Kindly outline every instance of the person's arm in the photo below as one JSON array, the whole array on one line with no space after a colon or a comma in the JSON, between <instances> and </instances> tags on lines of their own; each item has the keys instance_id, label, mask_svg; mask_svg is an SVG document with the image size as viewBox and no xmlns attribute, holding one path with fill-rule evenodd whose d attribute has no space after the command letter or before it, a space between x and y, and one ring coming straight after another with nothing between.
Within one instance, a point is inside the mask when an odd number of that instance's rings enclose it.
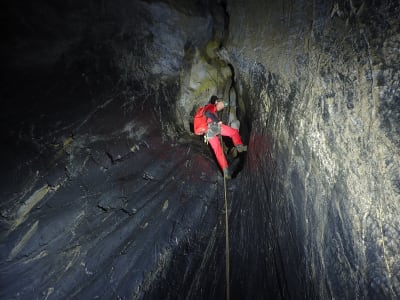
<instances>
[{"instance_id":1,"label":"person's arm","mask_svg":"<svg viewBox=\"0 0 400 300\"><path fill-rule=\"evenodd\" d=\"M216 115L208 110L207 109L204 113L206 117L211 119L212 121L216 123L220 122L220 121Z\"/></svg>"}]
</instances>

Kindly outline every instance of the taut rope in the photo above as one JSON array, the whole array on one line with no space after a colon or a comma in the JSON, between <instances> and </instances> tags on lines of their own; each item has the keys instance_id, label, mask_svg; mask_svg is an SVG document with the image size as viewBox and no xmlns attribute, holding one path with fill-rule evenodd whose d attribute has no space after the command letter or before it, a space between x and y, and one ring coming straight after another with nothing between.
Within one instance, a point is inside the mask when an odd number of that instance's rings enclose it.
<instances>
[{"instance_id":1,"label":"taut rope","mask_svg":"<svg viewBox=\"0 0 400 300\"><path fill-rule=\"evenodd\" d=\"M229 248L229 233L228 212L228 204L227 195L226 180L225 176L223 176L224 180L224 195L225 215L225 237L226 247L225 251L226 257L226 299L229 300L230 298L230 272L229 261L230 261L229 257L230 253ZM222 135L220 135L221 148L222 146L223 148L222 141Z\"/></svg>"}]
</instances>

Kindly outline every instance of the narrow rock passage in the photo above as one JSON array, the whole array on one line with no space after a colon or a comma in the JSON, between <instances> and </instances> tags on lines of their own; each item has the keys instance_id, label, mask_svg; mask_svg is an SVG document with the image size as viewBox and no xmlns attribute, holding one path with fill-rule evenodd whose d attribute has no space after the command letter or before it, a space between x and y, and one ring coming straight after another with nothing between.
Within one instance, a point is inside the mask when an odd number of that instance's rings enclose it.
<instances>
[{"instance_id":1,"label":"narrow rock passage","mask_svg":"<svg viewBox=\"0 0 400 300\"><path fill-rule=\"evenodd\" d=\"M225 251L222 178L210 148L191 132L193 111L214 95L230 98L233 110L224 112L224 121L238 127L249 149L241 170L227 186L230 209L231 297L237 299L398 299L400 294L400 51L399 0L376 1L372 0L328 1L295 0L269 1L249 0L195 1L173 0L63 1L39 0L35 2L5 0L5 9L0 10L5 30L1 49L0 126L2 141L0 163L0 299L116 299L225 299Z\"/></svg>"}]
</instances>

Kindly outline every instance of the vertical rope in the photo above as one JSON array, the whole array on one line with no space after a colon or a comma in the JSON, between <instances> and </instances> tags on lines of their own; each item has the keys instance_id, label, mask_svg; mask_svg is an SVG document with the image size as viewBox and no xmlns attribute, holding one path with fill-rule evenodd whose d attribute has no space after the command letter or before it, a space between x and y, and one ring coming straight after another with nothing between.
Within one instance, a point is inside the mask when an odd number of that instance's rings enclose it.
<instances>
[{"instance_id":1,"label":"vertical rope","mask_svg":"<svg viewBox=\"0 0 400 300\"><path fill-rule=\"evenodd\" d=\"M229 244L229 237L228 208L226 180L225 176L223 176L224 180L224 195L225 215L225 237L226 247L225 251L226 257L226 300L230 300L230 266L229 262L230 260L229 255L230 257ZM220 135L220 139L221 147L223 147L222 135Z\"/></svg>"},{"instance_id":2,"label":"vertical rope","mask_svg":"<svg viewBox=\"0 0 400 300\"><path fill-rule=\"evenodd\" d=\"M230 280L229 255L230 254L229 249L229 235L228 216L228 211L227 198L226 179L224 175L224 187L225 207L225 224L226 226L225 231L226 251L226 292L227 300L231 299L230 298Z\"/></svg>"},{"instance_id":3,"label":"vertical rope","mask_svg":"<svg viewBox=\"0 0 400 300\"><path fill-rule=\"evenodd\" d=\"M225 176L223 176L224 180L224 188L225 210L225 230L226 254L226 300L230 300L230 281L229 254L230 256L229 249L229 236L228 215L228 210L226 180ZM219 76L220 68L218 68L217 71L217 94L219 91ZM223 143L222 136L220 133L220 141L222 149L223 149ZM229 110L228 112L228 123L229 121ZM230 103L230 97L228 95L229 101L229 105Z\"/></svg>"}]
</instances>

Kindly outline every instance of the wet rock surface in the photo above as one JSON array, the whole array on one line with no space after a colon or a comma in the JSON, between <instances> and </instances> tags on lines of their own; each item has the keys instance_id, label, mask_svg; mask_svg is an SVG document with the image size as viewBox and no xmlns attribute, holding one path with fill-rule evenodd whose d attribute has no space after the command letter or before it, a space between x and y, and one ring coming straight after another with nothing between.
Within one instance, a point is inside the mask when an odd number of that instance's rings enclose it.
<instances>
[{"instance_id":1,"label":"wet rock surface","mask_svg":"<svg viewBox=\"0 0 400 300\"><path fill-rule=\"evenodd\" d=\"M268 260L272 264L279 258L278 270L284 269L283 285L288 285L283 297L293 297L296 293L293 287L311 297L317 295L322 298L396 298L399 294L399 233L398 227L399 195L397 186L399 149L397 129L399 125L398 110L399 99L397 93L399 83L397 79L399 54L385 48L398 37L399 23L394 16L400 9L397 1L389 1L385 4L361 2L339 3L283 2L279 7L254 1L242 6L240 1L232 1L229 7L231 25L228 51L240 72L243 94L253 114L253 127L250 148L264 162L258 177L263 177L269 190L264 200L271 203L263 210L274 230L264 232L268 245L276 239ZM265 140L270 144L265 150Z\"/></svg>"},{"instance_id":2,"label":"wet rock surface","mask_svg":"<svg viewBox=\"0 0 400 300\"><path fill-rule=\"evenodd\" d=\"M207 237L220 226L218 222L223 208L221 187L222 181L208 148L197 138L189 137L165 141L160 133L161 129L153 113L139 109L139 113L132 112L123 118L125 104L118 102L126 98L117 98L99 105L82 126L73 135L57 145L41 143L40 147L56 150L38 153L28 164L23 162L8 174L16 183L3 188L2 214L1 273L2 298L25 298L33 296L40 298L132 298L145 294L153 282L159 279L165 268L175 262L174 253L197 244L201 236ZM126 124L117 132L113 126L101 127L105 115L109 120L106 124ZM199 258L194 257L192 267L197 269ZM107 111L112 106L113 116L109 116ZM25 178L21 178L21 174L31 174ZM41 166L40 161L46 161L45 167Z\"/></svg>"},{"instance_id":3,"label":"wet rock surface","mask_svg":"<svg viewBox=\"0 0 400 300\"><path fill-rule=\"evenodd\" d=\"M211 95L225 96L231 103L231 110L222 115L225 122L236 124L249 147L249 153L229 162L241 171L228 184L230 239L230 294L233 299L339 298L396 299L400 296L399 231L400 200L399 21L400 6L398 1L372 1L285 1L275 4L257 1L123 1L115 2L93 1L56 4L47 1L10 3L2 13L9 26L4 38L0 121L3 140L1 161L0 206L0 298L9 299L218 299L226 297L225 256L224 183L209 147L191 133L190 119L196 107L206 103Z\"/></svg>"}]
</instances>

